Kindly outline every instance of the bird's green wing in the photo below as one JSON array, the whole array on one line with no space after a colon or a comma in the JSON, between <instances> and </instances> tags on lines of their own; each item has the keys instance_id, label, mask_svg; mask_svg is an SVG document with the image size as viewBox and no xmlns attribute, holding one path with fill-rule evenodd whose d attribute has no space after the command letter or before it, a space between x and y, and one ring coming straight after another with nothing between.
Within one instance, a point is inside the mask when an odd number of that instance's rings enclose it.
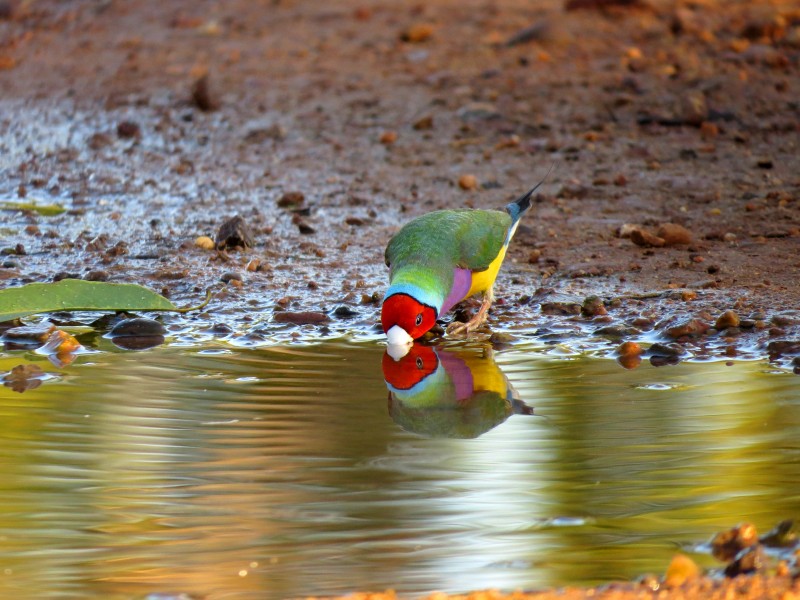
<instances>
[{"instance_id":1,"label":"bird's green wing","mask_svg":"<svg viewBox=\"0 0 800 600\"><path fill-rule=\"evenodd\" d=\"M468 269L472 271L484 271L495 260L503 248L511 222L511 216L504 211L488 210L462 211L461 222L457 236L459 243L457 262L458 267Z\"/></svg>"},{"instance_id":2,"label":"bird's green wing","mask_svg":"<svg viewBox=\"0 0 800 600\"><path fill-rule=\"evenodd\" d=\"M450 272L456 267L477 271L485 270L502 250L511 220L510 215L504 211L486 210L453 209L432 212L411 221L390 241L385 253L386 262L394 268L409 264L425 265L431 267L441 267Z\"/></svg>"}]
</instances>

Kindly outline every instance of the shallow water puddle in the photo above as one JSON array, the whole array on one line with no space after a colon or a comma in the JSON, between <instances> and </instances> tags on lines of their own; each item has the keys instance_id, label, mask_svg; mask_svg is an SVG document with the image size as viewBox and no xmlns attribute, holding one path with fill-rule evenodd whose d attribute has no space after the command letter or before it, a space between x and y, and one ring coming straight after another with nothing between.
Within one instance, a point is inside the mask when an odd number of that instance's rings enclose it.
<instances>
[{"instance_id":1,"label":"shallow water puddle","mask_svg":"<svg viewBox=\"0 0 800 600\"><path fill-rule=\"evenodd\" d=\"M71 367L59 370L32 354L0 354L0 371L33 360L53 376L21 394L0 387L0 537L2 597L127 598L179 591L209 598L277 598L393 588L406 595L434 590L457 591L490 587L509 589L600 582L663 571L675 550L688 551L722 529L747 519L763 530L800 512L800 379L761 362L699 363L625 371L612 361L517 347L490 355L481 346L420 348L401 364L385 357L379 344L339 342L254 349L176 346L143 352L103 352L81 356Z\"/></svg>"}]
</instances>

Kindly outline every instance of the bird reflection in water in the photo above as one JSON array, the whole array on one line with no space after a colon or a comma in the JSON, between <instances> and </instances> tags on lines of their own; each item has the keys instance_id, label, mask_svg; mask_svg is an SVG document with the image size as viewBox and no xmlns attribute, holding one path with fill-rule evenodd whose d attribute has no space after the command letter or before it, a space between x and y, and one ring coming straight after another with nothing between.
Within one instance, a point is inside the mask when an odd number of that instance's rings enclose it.
<instances>
[{"instance_id":1,"label":"bird reflection in water","mask_svg":"<svg viewBox=\"0 0 800 600\"><path fill-rule=\"evenodd\" d=\"M389 391L389 413L393 420L405 430L429 437L476 438L502 423L512 414L532 415L534 410L519 399L517 393L491 356L491 348L479 353L473 349L442 349L416 343L404 355L396 360L386 351L382 363L385 382Z\"/></svg>"}]
</instances>

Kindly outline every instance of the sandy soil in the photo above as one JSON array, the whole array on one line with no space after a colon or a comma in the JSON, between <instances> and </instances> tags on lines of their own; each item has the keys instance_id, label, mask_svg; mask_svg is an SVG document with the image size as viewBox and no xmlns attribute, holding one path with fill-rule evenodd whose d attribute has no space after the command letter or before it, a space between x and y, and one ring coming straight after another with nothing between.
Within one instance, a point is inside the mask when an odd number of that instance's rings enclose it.
<instances>
[{"instance_id":1,"label":"sandy soil","mask_svg":"<svg viewBox=\"0 0 800 600\"><path fill-rule=\"evenodd\" d=\"M618 328L608 336L621 340L654 328L687 347L693 356L768 356L790 367L800 364L800 284L800 7L793 1L447 0L244 1L0 0L0 200L63 204L68 212L52 218L21 209L0 211L4 253L0 278L6 286L69 277L144 283L180 302L197 301L207 287L227 282L208 318L242 331L253 312L331 310L331 304L352 307L351 327L373 330L386 277L381 252L403 221L438 207L500 207L551 172L519 232L499 281L492 325L534 327L567 322L566 336L591 336L603 325ZM252 249L219 254L194 244L199 235L215 237L224 220L240 214L254 241ZM585 597L649 597L653 592L617 590L570 592ZM662 597L714 597L704 588L680 589ZM583 298L598 295L605 311L580 310ZM789 579L771 582L778 598L793 585ZM683 226L677 233L658 230L667 223Z\"/></svg>"}]
</instances>

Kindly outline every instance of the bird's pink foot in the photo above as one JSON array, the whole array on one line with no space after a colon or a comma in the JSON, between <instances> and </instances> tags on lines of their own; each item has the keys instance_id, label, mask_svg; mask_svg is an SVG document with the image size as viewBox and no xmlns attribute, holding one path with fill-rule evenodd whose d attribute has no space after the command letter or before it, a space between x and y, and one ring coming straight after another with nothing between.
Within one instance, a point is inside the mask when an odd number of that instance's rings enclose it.
<instances>
[{"instance_id":1,"label":"bird's pink foot","mask_svg":"<svg viewBox=\"0 0 800 600\"><path fill-rule=\"evenodd\" d=\"M468 336L471 332L476 330L484 324L488 317L488 311L494 299L493 292L491 289L484 293L483 300L479 310L467 323L455 322L449 324L446 330L447 335L452 336Z\"/></svg>"}]
</instances>

